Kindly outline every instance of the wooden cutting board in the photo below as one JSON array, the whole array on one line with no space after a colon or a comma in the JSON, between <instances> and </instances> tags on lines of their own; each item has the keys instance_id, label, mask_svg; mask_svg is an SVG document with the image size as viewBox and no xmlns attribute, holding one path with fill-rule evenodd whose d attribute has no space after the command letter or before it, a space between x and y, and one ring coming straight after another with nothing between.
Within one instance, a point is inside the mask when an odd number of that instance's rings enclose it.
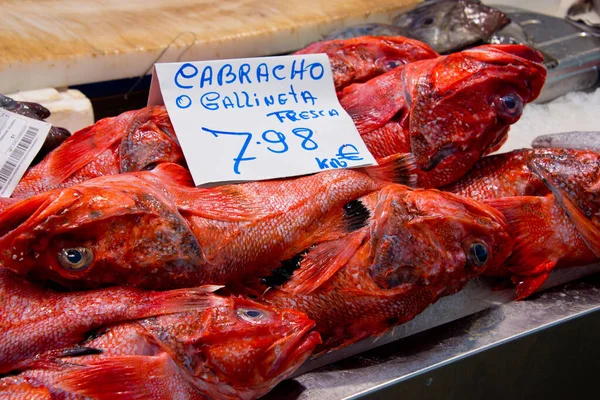
<instances>
[{"instance_id":1,"label":"wooden cutting board","mask_svg":"<svg viewBox=\"0 0 600 400\"><path fill-rule=\"evenodd\" d=\"M411 8L421 0L154 0L153 0L3 0L2 5L2 22L0 26L0 92L6 93L43 87L57 87L139 76L148 71L155 61L198 60L282 54L301 48L337 28L361 22L390 22L394 16Z\"/></svg>"}]
</instances>

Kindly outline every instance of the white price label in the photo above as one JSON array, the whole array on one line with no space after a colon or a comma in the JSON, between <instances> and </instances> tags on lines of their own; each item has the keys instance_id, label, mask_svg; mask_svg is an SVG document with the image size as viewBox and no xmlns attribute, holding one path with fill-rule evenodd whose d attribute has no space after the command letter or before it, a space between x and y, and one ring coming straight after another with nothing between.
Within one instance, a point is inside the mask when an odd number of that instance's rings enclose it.
<instances>
[{"instance_id":1,"label":"white price label","mask_svg":"<svg viewBox=\"0 0 600 400\"><path fill-rule=\"evenodd\" d=\"M51 127L49 123L37 120L0 109L0 197L10 197L18 183L41 148Z\"/></svg>"},{"instance_id":2,"label":"white price label","mask_svg":"<svg viewBox=\"0 0 600 400\"><path fill-rule=\"evenodd\" d=\"M369 152L350 117L341 106L335 92L329 59L325 54L305 55L196 62L156 64L148 105L165 104L195 183L199 185L269 179L301 175L334 169L376 165L375 159Z\"/></svg>"}]
</instances>

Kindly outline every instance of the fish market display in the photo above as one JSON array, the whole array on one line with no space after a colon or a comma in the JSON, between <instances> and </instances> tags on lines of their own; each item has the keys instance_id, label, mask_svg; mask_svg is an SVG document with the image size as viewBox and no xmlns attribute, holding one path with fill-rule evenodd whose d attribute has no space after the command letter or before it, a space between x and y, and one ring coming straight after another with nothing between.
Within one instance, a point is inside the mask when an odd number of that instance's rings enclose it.
<instances>
[{"instance_id":1,"label":"fish market display","mask_svg":"<svg viewBox=\"0 0 600 400\"><path fill-rule=\"evenodd\" d=\"M478 162L472 172L456 183L443 189L478 200L490 199L486 203L500 210L507 218L515 242L515 248L505 266L517 287L518 298L525 298L538 289L546 280L553 268L592 264L600 260L600 155L592 151L561 149L525 149L487 157ZM494 276L506 274L504 267L493 271Z\"/></svg>"},{"instance_id":2,"label":"fish market display","mask_svg":"<svg viewBox=\"0 0 600 400\"><path fill-rule=\"evenodd\" d=\"M488 268L494 268L502 264L510 252L512 243L505 220L499 212L490 207L447 193L431 190L413 190L397 185L392 185L356 200L348 212L356 214L363 214L366 220L364 226L355 232L329 243L316 245L335 251L352 246L354 252L347 262L326 274L310 271L305 268L313 262L311 250L295 259L297 265L286 265L289 280L280 287L266 291L264 301L277 306L293 308L304 312L317 322L317 329L323 337L322 351L342 347L367 337L378 335L395 326L411 319L440 297L460 290L468 281Z\"/></svg>"},{"instance_id":3,"label":"fish market display","mask_svg":"<svg viewBox=\"0 0 600 400\"><path fill-rule=\"evenodd\" d=\"M306 54L325 53L329 56L331 65L335 88L339 91L349 84L356 82L362 82L402 65L419 60L434 58L440 56L428 46L421 42L400 36L382 38L366 36L348 40L333 40L314 43L294 54Z\"/></svg>"},{"instance_id":4,"label":"fish market display","mask_svg":"<svg viewBox=\"0 0 600 400\"><path fill-rule=\"evenodd\" d=\"M541 54L523 45L487 45L429 60L418 61L395 69L361 84L357 83L346 87L339 96L341 104L350 115L371 153L378 158L400 153L409 153L415 158L417 167L417 187L438 187L455 181L468 171L481 156L498 149L506 139L509 127L519 119L525 105L537 98L545 81L546 71L541 62Z\"/></svg>"},{"instance_id":5,"label":"fish market display","mask_svg":"<svg viewBox=\"0 0 600 400\"><path fill-rule=\"evenodd\" d=\"M41 105L36 103L16 101L4 95L0 94L0 108L4 109L8 111L38 120L44 120L50 116L50 111ZM53 126L50 129L42 147L33 161L34 165L38 162L47 154L51 151L56 148L70 136L70 133L67 129Z\"/></svg>"},{"instance_id":6,"label":"fish market display","mask_svg":"<svg viewBox=\"0 0 600 400\"><path fill-rule=\"evenodd\" d=\"M110 326L94 333L78 347L63 349L63 357L57 360L54 353L39 355L37 364L18 375L0 379L0 397L25 391L27 400L49 393L55 398L68 395L72 398L199 399L254 399L265 394L299 367L321 341L318 333L313 330L315 323L298 311L282 310L238 297L223 297L205 293L205 302L193 311L144 319Z\"/></svg>"},{"instance_id":7,"label":"fish market display","mask_svg":"<svg viewBox=\"0 0 600 400\"><path fill-rule=\"evenodd\" d=\"M462 49L468 46L488 39L495 32L508 24L510 20L505 14L498 10L487 6L476 0L441 0L437 1L427 1L410 12L397 16L391 25L381 24L369 24L353 26L337 31L326 37L326 39L347 39L362 35L385 36L406 36L426 43L439 53L446 53Z\"/></svg>"},{"instance_id":8,"label":"fish market display","mask_svg":"<svg viewBox=\"0 0 600 400\"><path fill-rule=\"evenodd\" d=\"M583 131L581 132L569 132L546 135L540 136L534 139L532 143L532 147L537 148L544 148L548 147L561 148L569 148L585 150L593 150L600 153L600 131Z\"/></svg>"},{"instance_id":9,"label":"fish market display","mask_svg":"<svg viewBox=\"0 0 600 400\"><path fill-rule=\"evenodd\" d=\"M393 28L374 24L350 29L375 35L314 43L296 54L328 54L340 103L349 114L379 166L354 169L332 169L308 176L199 188L194 185L165 106L152 106L104 119L68 137L26 172L10 199L0 199L0 398L23 399L253 399L264 395L308 359L381 334L413 318L442 297L458 292L472 279L482 275L512 279L519 299L538 290L553 269L600 261L600 159L597 133L571 133L538 138L533 145L574 148L525 149L488 157L505 142L510 126L520 119L524 106L538 97L547 76L541 53L523 45L485 45L442 56L422 42L397 35L398 29L427 42L442 53L483 40L509 22L504 15L475 1L441 1L426 4L395 20ZM0 106L40 119L48 117L45 108L0 97Z\"/></svg>"},{"instance_id":10,"label":"fish market display","mask_svg":"<svg viewBox=\"0 0 600 400\"><path fill-rule=\"evenodd\" d=\"M344 204L380 188L403 175L404 161L392 158L378 166L357 170L333 170L306 177L223 186L209 189L193 187L188 170L174 164L162 164L152 171L107 176L89 180L70 188L43 193L17 203L0 214L0 262L6 267L31 279L50 280L72 288L86 288L117 284L127 284L155 289L240 282L269 270L317 241L345 233L355 228L351 218L341 212ZM336 261L336 255L332 254L322 259L321 269Z\"/></svg>"},{"instance_id":11,"label":"fish market display","mask_svg":"<svg viewBox=\"0 0 600 400\"><path fill-rule=\"evenodd\" d=\"M0 374L19 368L19 363L43 351L75 345L84 338L86 333L105 324L159 315L193 310L206 303L206 290L215 290L209 287L160 292L143 292L132 288L116 287L95 291L71 293L64 293L41 289L34 285L16 277L3 267L0 271L0 298L2 302L2 313L0 313Z\"/></svg>"}]
</instances>

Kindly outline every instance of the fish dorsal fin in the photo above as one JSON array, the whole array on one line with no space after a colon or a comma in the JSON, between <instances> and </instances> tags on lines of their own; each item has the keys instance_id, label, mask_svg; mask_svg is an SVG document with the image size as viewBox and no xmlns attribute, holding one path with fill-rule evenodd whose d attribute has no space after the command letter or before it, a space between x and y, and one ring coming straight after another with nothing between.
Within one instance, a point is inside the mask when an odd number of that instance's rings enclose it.
<instances>
[{"instance_id":1,"label":"fish dorsal fin","mask_svg":"<svg viewBox=\"0 0 600 400\"><path fill-rule=\"evenodd\" d=\"M362 168L363 171L373 178L379 180L414 187L418 184L419 170L417 166L413 155L409 153L403 153L401 154L395 154L378 160L378 165L369 167Z\"/></svg>"},{"instance_id":2,"label":"fish dorsal fin","mask_svg":"<svg viewBox=\"0 0 600 400\"><path fill-rule=\"evenodd\" d=\"M97 122L96 124L79 131L74 134L48 155L41 163L45 163L45 169L52 172L45 175L45 179L50 180L52 185L56 185L64 181L79 170L87 165L112 146L123 138L125 131L118 129L114 129L112 125L118 123L111 118Z\"/></svg>"}]
</instances>

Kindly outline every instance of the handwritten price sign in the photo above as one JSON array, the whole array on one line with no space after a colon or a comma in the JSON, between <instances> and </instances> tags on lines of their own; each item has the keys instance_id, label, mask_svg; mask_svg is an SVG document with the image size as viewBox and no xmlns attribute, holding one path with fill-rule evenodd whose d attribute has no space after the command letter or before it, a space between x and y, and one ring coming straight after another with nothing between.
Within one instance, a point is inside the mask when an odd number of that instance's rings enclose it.
<instances>
[{"instance_id":1,"label":"handwritten price sign","mask_svg":"<svg viewBox=\"0 0 600 400\"><path fill-rule=\"evenodd\" d=\"M269 179L300 175L338 168L356 167L376 164L347 113L341 107L336 96L328 57L323 54L185 63L156 64L150 95L149 104L161 104L161 97L166 106L196 185Z\"/></svg>"}]
</instances>

